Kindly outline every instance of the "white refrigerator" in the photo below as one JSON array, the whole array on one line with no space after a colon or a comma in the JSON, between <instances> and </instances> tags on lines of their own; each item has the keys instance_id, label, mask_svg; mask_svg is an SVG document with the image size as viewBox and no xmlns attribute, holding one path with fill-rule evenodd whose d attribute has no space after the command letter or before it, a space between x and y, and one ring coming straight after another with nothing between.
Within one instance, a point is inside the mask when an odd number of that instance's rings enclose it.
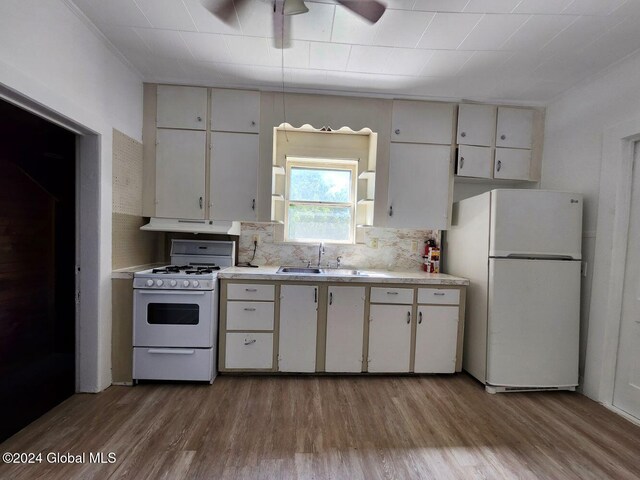
<instances>
[{"instance_id":1,"label":"white refrigerator","mask_svg":"<svg viewBox=\"0 0 640 480\"><path fill-rule=\"evenodd\" d=\"M536 190L498 189L454 203L452 227L445 235L445 272L468 278L463 363L463 369L485 384L488 392L520 391L549 389L575 390L578 383L579 327L582 222L582 196L572 193Z\"/></svg>"}]
</instances>

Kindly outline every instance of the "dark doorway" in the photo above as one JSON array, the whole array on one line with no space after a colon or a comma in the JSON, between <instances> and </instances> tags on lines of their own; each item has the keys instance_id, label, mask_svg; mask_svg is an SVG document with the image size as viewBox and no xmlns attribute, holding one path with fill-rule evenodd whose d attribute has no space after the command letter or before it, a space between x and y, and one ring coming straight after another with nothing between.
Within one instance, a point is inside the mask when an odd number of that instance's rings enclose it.
<instances>
[{"instance_id":1,"label":"dark doorway","mask_svg":"<svg viewBox=\"0 0 640 480\"><path fill-rule=\"evenodd\" d=\"M0 423L0 441L6 439L75 392L75 329L76 173L75 134L0 99L0 409L3 419Z\"/></svg>"}]
</instances>

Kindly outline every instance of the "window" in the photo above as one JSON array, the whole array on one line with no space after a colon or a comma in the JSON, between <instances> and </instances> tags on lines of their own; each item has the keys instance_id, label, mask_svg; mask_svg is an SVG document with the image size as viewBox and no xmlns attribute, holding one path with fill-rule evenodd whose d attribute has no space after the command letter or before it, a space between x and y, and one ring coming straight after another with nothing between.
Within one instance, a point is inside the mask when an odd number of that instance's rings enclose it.
<instances>
[{"instance_id":1,"label":"window","mask_svg":"<svg viewBox=\"0 0 640 480\"><path fill-rule=\"evenodd\" d=\"M286 176L287 182L285 200L285 241L310 242L327 241L337 243L354 243L355 233L355 213L358 160L340 160L330 159L287 157L286 164Z\"/></svg>"}]
</instances>

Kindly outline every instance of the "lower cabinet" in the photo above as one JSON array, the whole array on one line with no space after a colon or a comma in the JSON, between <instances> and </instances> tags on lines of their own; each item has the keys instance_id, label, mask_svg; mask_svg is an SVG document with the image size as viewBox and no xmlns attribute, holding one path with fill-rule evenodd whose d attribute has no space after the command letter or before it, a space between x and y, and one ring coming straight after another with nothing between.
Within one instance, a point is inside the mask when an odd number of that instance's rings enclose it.
<instances>
[{"instance_id":1,"label":"lower cabinet","mask_svg":"<svg viewBox=\"0 0 640 480\"><path fill-rule=\"evenodd\" d=\"M228 332L226 335L226 355L225 360L226 368L235 369L271 369L273 365L273 333L235 332Z\"/></svg>"},{"instance_id":2,"label":"lower cabinet","mask_svg":"<svg viewBox=\"0 0 640 480\"><path fill-rule=\"evenodd\" d=\"M363 360L362 356L364 327L365 287L328 286L326 339L325 372L357 373L362 371Z\"/></svg>"},{"instance_id":3,"label":"lower cabinet","mask_svg":"<svg viewBox=\"0 0 640 480\"><path fill-rule=\"evenodd\" d=\"M280 288L280 323L278 361L278 370L282 372L293 372L308 373L316 371L316 351L318 308L318 286L298 285L291 285L283 284Z\"/></svg>"},{"instance_id":4,"label":"lower cabinet","mask_svg":"<svg viewBox=\"0 0 640 480\"><path fill-rule=\"evenodd\" d=\"M459 306L431 305L419 305L417 311L417 320L414 373L454 373L456 366L456 349L458 333Z\"/></svg>"},{"instance_id":5,"label":"lower cabinet","mask_svg":"<svg viewBox=\"0 0 640 480\"><path fill-rule=\"evenodd\" d=\"M410 372L411 322L412 305L370 305L369 333L368 371L373 373L392 372Z\"/></svg>"}]
</instances>

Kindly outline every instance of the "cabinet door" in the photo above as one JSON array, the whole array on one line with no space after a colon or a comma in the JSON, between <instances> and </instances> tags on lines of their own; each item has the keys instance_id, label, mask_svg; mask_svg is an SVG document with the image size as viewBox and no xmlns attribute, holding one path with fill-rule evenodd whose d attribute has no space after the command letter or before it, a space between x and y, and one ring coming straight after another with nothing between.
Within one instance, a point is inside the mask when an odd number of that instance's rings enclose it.
<instances>
[{"instance_id":1,"label":"cabinet door","mask_svg":"<svg viewBox=\"0 0 640 480\"><path fill-rule=\"evenodd\" d=\"M207 100L207 89L198 87L187 87L160 85L157 88L157 127L164 128L175 128L199 130L206 130Z\"/></svg>"},{"instance_id":2,"label":"cabinet door","mask_svg":"<svg viewBox=\"0 0 640 480\"><path fill-rule=\"evenodd\" d=\"M401 305L370 305L369 332L368 372L408 372L410 364L411 320L411 306Z\"/></svg>"},{"instance_id":3,"label":"cabinet door","mask_svg":"<svg viewBox=\"0 0 640 480\"><path fill-rule=\"evenodd\" d=\"M225 338L225 368L230 369L271 369L273 358L273 333L256 333L228 332Z\"/></svg>"},{"instance_id":4,"label":"cabinet door","mask_svg":"<svg viewBox=\"0 0 640 480\"><path fill-rule=\"evenodd\" d=\"M256 202L259 150L259 136L254 134L212 132L212 140L210 179L210 218L217 220L248 221L256 221Z\"/></svg>"},{"instance_id":5,"label":"cabinet door","mask_svg":"<svg viewBox=\"0 0 640 480\"><path fill-rule=\"evenodd\" d=\"M528 150L496 148L495 159L494 178L520 180L530 180L530 174L531 152L532 151Z\"/></svg>"},{"instance_id":6,"label":"cabinet door","mask_svg":"<svg viewBox=\"0 0 640 480\"><path fill-rule=\"evenodd\" d=\"M457 172L457 176L485 178L492 178L493 164L493 149L490 147L483 147L460 145L458 152Z\"/></svg>"},{"instance_id":7,"label":"cabinet door","mask_svg":"<svg viewBox=\"0 0 640 480\"><path fill-rule=\"evenodd\" d=\"M475 105L463 104L459 106L457 136L457 143L461 145L492 146L496 130L496 107L489 105Z\"/></svg>"},{"instance_id":8,"label":"cabinet door","mask_svg":"<svg viewBox=\"0 0 640 480\"><path fill-rule=\"evenodd\" d=\"M453 140L453 122L455 105L446 103L437 103L418 101L394 101L392 109L392 123L391 142L398 142L423 143L450 145Z\"/></svg>"},{"instance_id":9,"label":"cabinet door","mask_svg":"<svg viewBox=\"0 0 640 480\"><path fill-rule=\"evenodd\" d=\"M211 99L211 130L217 131L259 133L260 107L260 93L253 91L234 90L226 89L213 89Z\"/></svg>"},{"instance_id":10,"label":"cabinet door","mask_svg":"<svg viewBox=\"0 0 640 480\"><path fill-rule=\"evenodd\" d=\"M387 227L404 228L418 228L445 229L449 227L449 217L451 209L453 178L451 155L451 147L447 146L391 143L390 154L388 212Z\"/></svg>"},{"instance_id":11,"label":"cabinet door","mask_svg":"<svg viewBox=\"0 0 640 480\"><path fill-rule=\"evenodd\" d=\"M414 368L415 373L454 373L455 369L458 327L459 306L452 306L420 305L418 309L416 336L415 361Z\"/></svg>"},{"instance_id":12,"label":"cabinet door","mask_svg":"<svg viewBox=\"0 0 640 480\"><path fill-rule=\"evenodd\" d=\"M325 371L330 372L362 372L362 358L364 315L365 287L360 287L329 286L328 292L326 350Z\"/></svg>"},{"instance_id":13,"label":"cabinet door","mask_svg":"<svg viewBox=\"0 0 640 480\"><path fill-rule=\"evenodd\" d=\"M498 109L496 147L521 148L530 149L532 145L532 135L534 111L530 109L517 108L499 107Z\"/></svg>"},{"instance_id":14,"label":"cabinet door","mask_svg":"<svg viewBox=\"0 0 640 480\"><path fill-rule=\"evenodd\" d=\"M279 371L288 372L315 372L317 325L318 287L303 285L281 285L280 318L279 347Z\"/></svg>"},{"instance_id":15,"label":"cabinet door","mask_svg":"<svg viewBox=\"0 0 640 480\"><path fill-rule=\"evenodd\" d=\"M205 167L206 133L198 131L158 129L157 134L156 157L156 216L164 218L204 219L204 207L205 183L204 179Z\"/></svg>"}]
</instances>

